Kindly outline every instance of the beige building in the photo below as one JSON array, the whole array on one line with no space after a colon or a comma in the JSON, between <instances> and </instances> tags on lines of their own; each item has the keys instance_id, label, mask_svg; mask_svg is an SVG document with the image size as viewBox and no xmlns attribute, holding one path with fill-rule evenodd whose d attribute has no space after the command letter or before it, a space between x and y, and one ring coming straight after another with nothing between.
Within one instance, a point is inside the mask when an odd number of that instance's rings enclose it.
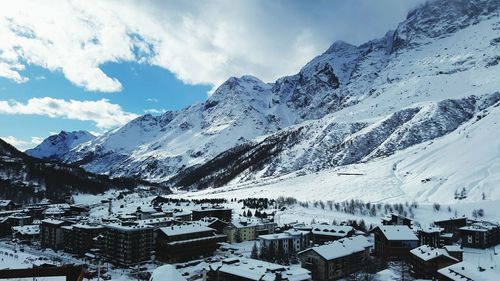
<instances>
[{"instance_id":1,"label":"beige building","mask_svg":"<svg viewBox=\"0 0 500 281\"><path fill-rule=\"evenodd\" d=\"M239 242L255 240L259 235L270 234L274 233L276 227L276 223L272 222L268 222L257 219L248 219L246 220L233 220L228 226L224 228L223 233L228 237L228 242L233 243L239 243Z\"/></svg>"}]
</instances>

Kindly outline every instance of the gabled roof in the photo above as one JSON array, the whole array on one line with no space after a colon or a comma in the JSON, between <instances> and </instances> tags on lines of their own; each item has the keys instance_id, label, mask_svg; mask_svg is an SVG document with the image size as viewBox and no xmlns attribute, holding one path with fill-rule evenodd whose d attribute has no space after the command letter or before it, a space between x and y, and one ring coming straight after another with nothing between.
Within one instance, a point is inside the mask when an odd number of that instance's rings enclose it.
<instances>
[{"instance_id":1,"label":"gabled roof","mask_svg":"<svg viewBox=\"0 0 500 281\"><path fill-rule=\"evenodd\" d=\"M381 233L389 240L402 240L400 241L414 240L418 241L417 237L409 227L405 225L388 225L384 226L379 226L374 229L380 229Z\"/></svg>"},{"instance_id":2,"label":"gabled roof","mask_svg":"<svg viewBox=\"0 0 500 281\"><path fill-rule=\"evenodd\" d=\"M356 236L354 237L344 238L325 245L315 247L299 252L299 255L308 251L313 251L322 257L327 260L331 260L339 258L350 255L356 253L365 251L366 248L372 246L371 242L367 238L363 236Z\"/></svg>"}]
</instances>

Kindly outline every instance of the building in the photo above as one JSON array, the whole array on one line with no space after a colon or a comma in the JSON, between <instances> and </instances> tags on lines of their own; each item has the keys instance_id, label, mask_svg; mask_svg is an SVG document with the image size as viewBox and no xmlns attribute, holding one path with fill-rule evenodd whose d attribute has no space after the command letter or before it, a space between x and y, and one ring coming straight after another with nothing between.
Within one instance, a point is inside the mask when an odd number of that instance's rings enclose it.
<instances>
[{"instance_id":1,"label":"building","mask_svg":"<svg viewBox=\"0 0 500 281\"><path fill-rule=\"evenodd\" d=\"M438 270L438 280L443 281L453 281L476 280L500 280L500 271L495 268L483 267L476 264L472 264L467 262L460 262L443 268Z\"/></svg>"},{"instance_id":2,"label":"building","mask_svg":"<svg viewBox=\"0 0 500 281\"><path fill-rule=\"evenodd\" d=\"M410 253L411 274L416 278L421 279L436 279L438 274L438 270L440 269L459 262L459 260L449 254L446 249L442 248L436 248L431 246L425 245L421 246L411 250Z\"/></svg>"},{"instance_id":3,"label":"building","mask_svg":"<svg viewBox=\"0 0 500 281\"><path fill-rule=\"evenodd\" d=\"M200 220L206 217L215 217L225 222L231 222L232 218L232 209L219 207L214 207L210 208L207 208L199 210L193 210L192 213L192 220L197 221L195 220Z\"/></svg>"},{"instance_id":4,"label":"building","mask_svg":"<svg viewBox=\"0 0 500 281\"><path fill-rule=\"evenodd\" d=\"M198 224L190 224L188 225L175 225L158 229L157 231L156 248L157 259L166 262L172 263L186 261L214 254L214 250L218 247L218 243L226 241L226 235L216 234L214 229Z\"/></svg>"},{"instance_id":5,"label":"building","mask_svg":"<svg viewBox=\"0 0 500 281\"><path fill-rule=\"evenodd\" d=\"M445 232L449 233L458 234L458 229L467 225L467 219L466 217L462 217L460 218L451 218L443 220L434 221L434 225L443 228Z\"/></svg>"},{"instance_id":6,"label":"building","mask_svg":"<svg viewBox=\"0 0 500 281\"><path fill-rule=\"evenodd\" d=\"M67 252L76 254L82 256L86 254L91 249L97 248L97 246L95 238L102 234L104 228L100 225L76 224L69 226L63 226L62 228L64 240L64 248Z\"/></svg>"},{"instance_id":7,"label":"building","mask_svg":"<svg viewBox=\"0 0 500 281\"><path fill-rule=\"evenodd\" d=\"M68 225L69 223L61 220L51 219L42 220L40 230L41 246L44 248L51 248L56 250L64 248L64 239L62 230L62 226Z\"/></svg>"},{"instance_id":8,"label":"building","mask_svg":"<svg viewBox=\"0 0 500 281\"><path fill-rule=\"evenodd\" d=\"M460 261L463 261L463 251L462 247L455 245L447 245L443 247L448 253L451 256L455 258Z\"/></svg>"},{"instance_id":9,"label":"building","mask_svg":"<svg viewBox=\"0 0 500 281\"><path fill-rule=\"evenodd\" d=\"M90 208L88 205L82 204L72 204L74 205L70 205L69 214L69 215L74 216L88 216L89 210L90 212Z\"/></svg>"},{"instance_id":10,"label":"building","mask_svg":"<svg viewBox=\"0 0 500 281\"><path fill-rule=\"evenodd\" d=\"M375 247L374 252L376 256L388 259L403 259L409 256L409 250L416 248L418 245L418 238L408 226L404 225L389 225L385 226L379 226L373 229L375 240Z\"/></svg>"},{"instance_id":11,"label":"building","mask_svg":"<svg viewBox=\"0 0 500 281\"><path fill-rule=\"evenodd\" d=\"M228 225L229 224L225 222L220 220L220 219L213 217L206 217L201 220L196 222L197 223L206 226L215 230L217 234L224 234L224 230Z\"/></svg>"},{"instance_id":12,"label":"building","mask_svg":"<svg viewBox=\"0 0 500 281\"><path fill-rule=\"evenodd\" d=\"M419 240L420 245L428 245L437 248L443 246L443 242L441 238L441 234L444 229L439 227L428 227L426 228L422 228L418 230L418 234Z\"/></svg>"},{"instance_id":13,"label":"building","mask_svg":"<svg viewBox=\"0 0 500 281\"><path fill-rule=\"evenodd\" d=\"M243 258L239 259L234 258L230 258L216 263L212 263L205 267L202 272L203 278L204 281L259 281L263 280L270 281L307 281L312 280L309 271L299 266L284 266L259 260Z\"/></svg>"},{"instance_id":14,"label":"building","mask_svg":"<svg viewBox=\"0 0 500 281\"><path fill-rule=\"evenodd\" d=\"M500 225L494 223L483 221L472 223L472 224L468 226L461 227L458 231L461 238L463 247L480 248L484 249L490 247L500 244Z\"/></svg>"},{"instance_id":15,"label":"building","mask_svg":"<svg viewBox=\"0 0 500 281\"><path fill-rule=\"evenodd\" d=\"M277 224L273 222L260 220L261 219L234 219L228 226L224 228L223 232L228 236L228 242L232 243L236 243L253 240L257 239L260 235L273 234L275 231Z\"/></svg>"},{"instance_id":16,"label":"building","mask_svg":"<svg viewBox=\"0 0 500 281\"><path fill-rule=\"evenodd\" d=\"M40 225L26 225L22 226L16 226L12 227L13 236L17 239L24 241L32 242L38 240L40 235Z\"/></svg>"},{"instance_id":17,"label":"building","mask_svg":"<svg viewBox=\"0 0 500 281\"><path fill-rule=\"evenodd\" d=\"M151 207L141 207L139 206L134 214L138 220L143 220L155 217L159 217L158 216L154 216L159 212L157 210Z\"/></svg>"},{"instance_id":18,"label":"building","mask_svg":"<svg viewBox=\"0 0 500 281\"><path fill-rule=\"evenodd\" d=\"M353 236L355 237L343 238L328 244L311 248L298 253L299 258L303 267L307 269L311 272L313 280L324 281L336 280L361 270L370 254L370 249L373 245L366 237L362 236Z\"/></svg>"},{"instance_id":19,"label":"building","mask_svg":"<svg viewBox=\"0 0 500 281\"><path fill-rule=\"evenodd\" d=\"M274 234L262 235L258 237L260 242L261 251L269 251L268 255L273 256L278 254L276 253L282 253L286 256L291 256L309 247L310 243L310 232L305 231L293 230L288 230L282 233Z\"/></svg>"},{"instance_id":20,"label":"building","mask_svg":"<svg viewBox=\"0 0 500 281\"><path fill-rule=\"evenodd\" d=\"M117 265L125 266L129 266L149 261L152 257L153 245L153 229L151 226L143 225L124 225L116 223L104 225L102 243L102 251L104 256L111 262Z\"/></svg>"},{"instance_id":21,"label":"building","mask_svg":"<svg viewBox=\"0 0 500 281\"><path fill-rule=\"evenodd\" d=\"M0 211L8 211L13 210L17 207L15 203L11 200L0 200Z\"/></svg>"},{"instance_id":22,"label":"building","mask_svg":"<svg viewBox=\"0 0 500 281\"><path fill-rule=\"evenodd\" d=\"M312 239L315 244L323 244L327 242L334 241L343 238L353 236L355 232L354 228L350 226L340 225L313 224L311 232L312 232Z\"/></svg>"},{"instance_id":23,"label":"building","mask_svg":"<svg viewBox=\"0 0 500 281\"><path fill-rule=\"evenodd\" d=\"M387 216L382 218L382 225L405 225L411 228L412 226L412 220L401 215L397 214L391 214Z\"/></svg>"}]
</instances>

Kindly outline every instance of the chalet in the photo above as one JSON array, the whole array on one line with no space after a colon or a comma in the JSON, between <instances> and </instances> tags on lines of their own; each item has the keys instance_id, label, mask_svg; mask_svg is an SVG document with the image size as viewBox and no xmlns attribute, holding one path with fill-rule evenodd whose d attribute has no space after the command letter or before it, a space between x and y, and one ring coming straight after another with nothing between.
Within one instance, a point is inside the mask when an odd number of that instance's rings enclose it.
<instances>
[{"instance_id":1,"label":"chalet","mask_svg":"<svg viewBox=\"0 0 500 281\"><path fill-rule=\"evenodd\" d=\"M0 211L8 211L13 210L17 207L15 203L11 200L0 200Z\"/></svg>"},{"instance_id":2,"label":"chalet","mask_svg":"<svg viewBox=\"0 0 500 281\"><path fill-rule=\"evenodd\" d=\"M500 280L500 272L496 268L484 267L473 264L466 262L460 262L443 268L438 270L438 280L443 281L454 281L477 280Z\"/></svg>"},{"instance_id":3,"label":"chalet","mask_svg":"<svg viewBox=\"0 0 500 281\"><path fill-rule=\"evenodd\" d=\"M202 271L203 281L259 281L263 280L270 281L310 281L311 279L310 272L306 269L297 266L293 267L285 266L259 260L243 258L239 259L235 258L229 258L220 262L212 263L205 267Z\"/></svg>"},{"instance_id":4,"label":"chalet","mask_svg":"<svg viewBox=\"0 0 500 281\"><path fill-rule=\"evenodd\" d=\"M334 241L343 238L352 236L356 233L352 226L337 225L313 224L311 232L312 232L312 239L315 244L323 244L327 242Z\"/></svg>"},{"instance_id":5,"label":"chalet","mask_svg":"<svg viewBox=\"0 0 500 281\"><path fill-rule=\"evenodd\" d=\"M420 279L436 279L438 274L438 270L440 269L459 262L459 260L449 254L446 249L442 248L437 248L427 245L423 245L410 251L410 256L411 272L414 277Z\"/></svg>"},{"instance_id":6,"label":"chalet","mask_svg":"<svg viewBox=\"0 0 500 281\"><path fill-rule=\"evenodd\" d=\"M69 223L65 221L53 219L46 219L42 221L40 229L41 246L44 248L51 248L56 250L64 248L64 242L63 235L62 226L68 225Z\"/></svg>"},{"instance_id":7,"label":"chalet","mask_svg":"<svg viewBox=\"0 0 500 281\"><path fill-rule=\"evenodd\" d=\"M214 251L218 247L218 243L226 241L226 235L216 234L214 229L198 224L190 224L188 225L178 225L161 228L157 230L156 249L157 259L166 262L172 263L185 261L202 257L212 255Z\"/></svg>"},{"instance_id":8,"label":"chalet","mask_svg":"<svg viewBox=\"0 0 500 281\"><path fill-rule=\"evenodd\" d=\"M280 252L288 256L290 256L309 247L310 243L310 232L305 231L293 230L288 230L282 233L263 235L258 236L261 246L261 250L266 249L272 252L276 253Z\"/></svg>"},{"instance_id":9,"label":"chalet","mask_svg":"<svg viewBox=\"0 0 500 281\"><path fill-rule=\"evenodd\" d=\"M484 221L480 221L474 223L470 225L459 228L459 234L461 238L463 247L482 248L482 249L498 245L500 242L500 225L493 223Z\"/></svg>"},{"instance_id":10,"label":"chalet","mask_svg":"<svg viewBox=\"0 0 500 281\"><path fill-rule=\"evenodd\" d=\"M103 254L108 260L117 265L128 266L139 264L151 260L153 248L153 228L146 225L124 225L116 223L104 225L102 237L102 248Z\"/></svg>"},{"instance_id":11,"label":"chalet","mask_svg":"<svg viewBox=\"0 0 500 281\"><path fill-rule=\"evenodd\" d=\"M102 234L104 228L100 225L79 224L75 224L70 226L63 226L62 228L64 240L64 248L66 252L73 253L82 256L90 250L90 249L97 248L96 242L94 238Z\"/></svg>"},{"instance_id":12,"label":"chalet","mask_svg":"<svg viewBox=\"0 0 500 281\"><path fill-rule=\"evenodd\" d=\"M427 228L422 228L418 229L418 236L420 245L428 245L437 248L437 247L441 247L443 243L441 239L441 234L444 229L439 227L425 227Z\"/></svg>"},{"instance_id":13,"label":"chalet","mask_svg":"<svg viewBox=\"0 0 500 281\"><path fill-rule=\"evenodd\" d=\"M459 234L458 233L458 229L467 225L467 219L466 217L462 217L458 218L454 217L455 218L443 219L445 220L434 221L434 225L438 227L444 228L444 232L451 233L455 235Z\"/></svg>"},{"instance_id":14,"label":"chalet","mask_svg":"<svg viewBox=\"0 0 500 281\"><path fill-rule=\"evenodd\" d=\"M418 238L408 226L404 225L389 225L385 226L378 226L371 231L374 233L375 241L375 247L374 252L376 256L381 257L387 259L399 259L408 257L410 250L416 248L418 245Z\"/></svg>"},{"instance_id":15,"label":"chalet","mask_svg":"<svg viewBox=\"0 0 500 281\"><path fill-rule=\"evenodd\" d=\"M299 258L303 267L311 271L313 280L324 281L336 280L358 271L362 269L366 260L370 254L370 249L373 245L366 237L362 236L353 236L355 237L343 238L329 244L315 247L302 251L298 253Z\"/></svg>"},{"instance_id":16,"label":"chalet","mask_svg":"<svg viewBox=\"0 0 500 281\"><path fill-rule=\"evenodd\" d=\"M203 208L199 210L193 210L192 213L192 220L200 220L206 217L215 217L223 221L228 223L231 222L232 218L232 209L215 206L211 208Z\"/></svg>"}]
</instances>

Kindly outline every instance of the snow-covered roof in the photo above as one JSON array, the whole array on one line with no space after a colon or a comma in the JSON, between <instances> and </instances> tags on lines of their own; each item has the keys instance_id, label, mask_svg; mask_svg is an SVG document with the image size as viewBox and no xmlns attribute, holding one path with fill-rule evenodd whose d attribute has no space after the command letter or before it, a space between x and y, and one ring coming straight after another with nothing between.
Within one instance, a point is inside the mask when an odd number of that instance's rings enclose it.
<instances>
[{"instance_id":1,"label":"snow-covered roof","mask_svg":"<svg viewBox=\"0 0 500 281\"><path fill-rule=\"evenodd\" d=\"M326 235L340 237L346 236L346 235L354 229L350 226L331 225L317 224L313 224L312 227L312 233L315 234Z\"/></svg>"},{"instance_id":2,"label":"snow-covered roof","mask_svg":"<svg viewBox=\"0 0 500 281\"><path fill-rule=\"evenodd\" d=\"M74 224L73 227L78 228L91 230L89 229L100 229L104 227L101 225L95 225L94 223L94 225L78 223L79 224Z\"/></svg>"},{"instance_id":3,"label":"snow-covered roof","mask_svg":"<svg viewBox=\"0 0 500 281\"><path fill-rule=\"evenodd\" d=\"M499 225L491 222L483 221L478 221L480 222L476 222L468 226L465 226L458 229L463 230L475 231L484 232L492 230L492 229L500 227Z\"/></svg>"},{"instance_id":4,"label":"snow-covered roof","mask_svg":"<svg viewBox=\"0 0 500 281\"><path fill-rule=\"evenodd\" d=\"M0 207L4 207L8 205L13 201L11 200L0 200Z\"/></svg>"},{"instance_id":5,"label":"snow-covered roof","mask_svg":"<svg viewBox=\"0 0 500 281\"><path fill-rule=\"evenodd\" d=\"M435 227L425 227L427 228L423 228L419 229L419 231L430 234L431 233L441 233L444 229L445 228Z\"/></svg>"},{"instance_id":6,"label":"snow-covered roof","mask_svg":"<svg viewBox=\"0 0 500 281\"><path fill-rule=\"evenodd\" d=\"M288 239L301 236L308 235L309 233L308 231L304 231L292 229L293 230L288 230L282 233L269 234L265 235L260 235L259 238L262 239L269 240Z\"/></svg>"},{"instance_id":7,"label":"snow-covered roof","mask_svg":"<svg viewBox=\"0 0 500 281\"><path fill-rule=\"evenodd\" d=\"M372 246L372 244L367 237L361 236L353 236L355 237L344 238L340 239L329 244L324 245L315 247L299 252L299 254L309 251L314 251L327 260L331 260L346 256L363 251L367 248Z\"/></svg>"},{"instance_id":8,"label":"snow-covered roof","mask_svg":"<svg viewBox=\"0 0 500 281\"><path fill-rule=\"evenodd\" d=\"M379 230L380 229L382 234L389 240L418 240L418 238L417 237L409 227L405 225L387 225L385 226L378 226Z\"/></svg>"},{"instance_id":9,"label":"snow-covered roof","mask_svg":"<svg viewBox=\"0 0 500 281\"><path fill-rule=\"evenodd\" d=\"M410 253L424 261L428 261L438 257L443 256L458 262L457 258L452 257L448 254L447 250L442 248L435 248L428 245L423 245L414 249L410 250Z\"/></svg>"},{"instance_id":10,"label":"snow-covered roof","mask_svg":"<svg viewBox=\"0 0 500 281\"><path fill-rule=\"evenodd\" d=\"M178 225L160 228L160 229L165 235L169 236L173 236L186 234L199 232L203 232L210 231L215 232L215 229L205 226L198 224L190 224L188 225Z\"/></svg>"},{"instance_id":11,"label":"snow-covered roof","mask_svg":"<svg viewBox=\"0 0 500 281\"><path fill-rule=\"evenodd\" d=\"M168 264L160 266L153 271L151 276L150 281L166 281L164 280L173 281L186 281L186 279L177 271L173 265Z\"/></svg>"},{"instance_id":12,"label":"snow-covered roof","mask_svg":"<svg viewBox=\"0 0 500 281\"><path fill-rule=\"evenodd\" d=\"M483 267L463 261L438 270L440 274L452 280L457 281L464 281L473 280L475 281L500 280L500 271L495 268L495 269Z\"/></svg>"},{"instance_id":13,"label":"snow-covered roof","mask_svg":"<svg viewBox=\"0 0 500 281\"><path fill-rule=\"evenodd\" d=\"M52 224L55 225L59 225L64 223L64 221L53 219L49 219L51 218L42 220L42 223Z\"/></svg>"},{"instance_id":14,"label":"snow-covered roof","mask_svg":"<svg viewBox=\"0 0 500 281\"><path fill-rule=\"evenodd\" d=\"M147 229L152 229L152 227L147 225L123 225L119 223L109 223L111 224L102 225L106 228L118 230L123 231L135 231Z\"/></svg>"},{"instance_id":15,"label":"snow-covered roof","mask_svg":"<svg viewBox=\"0 0 500 281\"><path fill-rule=\"evenodd\" d=\"M447 245L443 247L445 248L443 249L445 249L449 252L463 252L463 250L461 246L457 245Z\"/></svg>"},{"instance_id":16,"label":"snow-covered roof","mask_svg":"<svg viewBox=\"0 0 500 281\"><path fill-rule=\"evenodd\" d=\"M22 226L16 226L12 227L13 231L18 233L22 235L38 235L40 232L40 226L38 225L26 225Z\"/></svg>"},{"instance_id":17,"label":"snow-covered roof","mask_svg":"<svg viewBox=\"0 0 500 281\"><path fill-rule=\"evenodd\" d=\"M286 267L281 265L259 260L244 258L240 259L236 259L227 259L221 262L213 263L203 269L208 270L211 268L215 270L218 268L220 272L222 272L250 280L274 281L276 277L276 274L281 274L283 279L291 281L297 281L310 280L311 276L309 271L297 265L295 266Z\"/></svg>"}]
</instances>

